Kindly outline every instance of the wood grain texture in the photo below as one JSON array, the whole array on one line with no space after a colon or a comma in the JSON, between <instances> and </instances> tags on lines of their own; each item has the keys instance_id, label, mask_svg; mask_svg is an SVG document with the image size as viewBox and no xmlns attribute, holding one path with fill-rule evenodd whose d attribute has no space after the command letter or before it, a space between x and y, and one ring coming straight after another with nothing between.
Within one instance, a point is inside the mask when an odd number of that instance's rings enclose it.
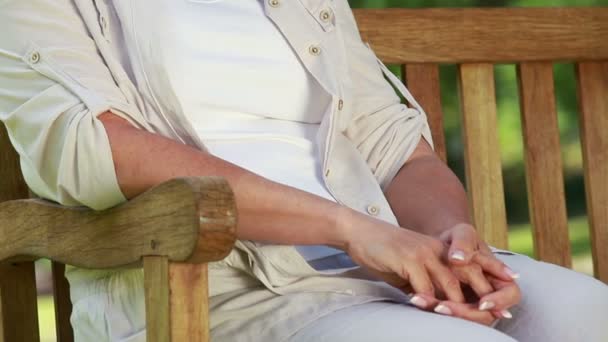
<instances>
[{"instance_id":1,"label":"wood grain texture","mask_svg":"<svg viewBox=\"0 0 608 342\"><path fill-rule=\"evenodd\" d=\"M590 224L592 249L595 276L599 279L608 284L608 61L601 63L581 63L577 64L578 96L580 107L580 132L582 143L585 183L588 215Z\"/></svg>"},{"instance_id":2,"label":"wood grain texture","mask_svg":"<svg viewBox=\"0 0 608 342\"><path fill-rule=\"evenodd\" d=\"M19 263L0 264L0 342L39 341L36 293L36 286L34 268L34 263L30 261ZM4 124L0 123L0 202L28 197L28 189L22 178L20 168L18 156L11 146ZM12 241L4 239L0 233L0 248L13 242ZM5 227L9 229L16 229L16 227ZM0 208L0 215L3 213Z\"/></svg>"},{"instance_id":3,"label":"wood grain texture","mask_svg":"<svg viewBox=\"0 0 608 342\"><path fill-rule=\"evenodd\" d=\"M171 341L170 336L169 275L169 262L167 257L159 256L147 256L143 258L144 276L145 301L146 319L146 332L147 342L167 342Z\"/></svg>"},{"instance_id":4,"label":"wood grain texture","mask_svg":"<svg viewBox=\"0 0 608 342\"><path fill-rule=\"evenodd\" d=\"M567 267L571 266L570 246L568 232L562 165L556 105L554 92L553 67L551 63L545 62L529 62L518 65L517 70L518 75L523 136L528 199L533 235L535 256L541 260L553 263Z\"/></svg>"},{"instance_id":5,"label":"wood grain texture","mask_svg":"<svg viewBox=\"0 0 608 342\"><path fill-rule=\"evenodd\" d=\"M403 67L404 80L413 96L423 108L427 115L427 119L431 129L435 150L438 156L445 162L447 161L446 147L443 123L443 113L441 101L439 66L435 64L408 64Z\"/></svg>"},{"instance_id":6,"label":"wood grain texture","mask_svg":"<svg viewBox=\"0 0 608 342\"><path fill-rule=\"evenodd\" d=\"M4 124L0 121L0 202L17 199L28 198L28 188L22 176L19 161L19 157L12 147Z\"/></svg>"},{"instance_id":7,"label":"wood grain texture","mask_svg":"<svg viewBox=\"0 0 608 342\"><path fill-rule=\"evenodd\" d=\"M220 260L228 254L236 239L236 207L233 194L227 182L221 177L196 177L171 180L150 190L125 204L102 212L97 212L80 208L67 208L37 200L23 200L0 203L0 257L0 261L16 256L23 255L48 258L63 263L86 268L109 268L139 263L143 255L166 255L170 260L196 262Z\"/></svg>"},{"instance_id":8,"label":"wood grain texture","mask_svg":"<svg viewBox=\"0 0 608 342\"><path fill-rule=\"evenodd\" d=\"M467 189L475 225L480 232L483 239L490 244L499 248L507 248L507 229L499 143L498 138L493 64L464 64L459 66L459 87L461 99L463 135Z\"/></svg>"},{"instance_id":9,"label":"wood grain texture","mask_svg":"<svg viewBox=\"0 0 608 342\"><path fill-rule=\"evenodd\" d=\"M170 313L170 317L171 341L209 342L209 310L208 287L208 269L206 263L198 264L176 263L169 263Z\"/></svg>"},{"instance_id":10,"label":"wood grain texture","mask_svg":"<svg viewBox=\"0 0 608 342\"><path fill-rule=\"evenodd\" d=\"M52 262L53 298L54 296L55 321L57 342L73 342L74 338L73 331L70 322L70 318L72 310L72 305L70 297L69 284L65 276L65 265L57 262Z\"/></svg>"},{"instance_id":11,"label":"wood grain texture","mask_svg":"<svg viewBox=\"0 0 608 342\"><path fill-rule=\"evenodd\" d=\"M37 311L37 303L34 262L25 262L17 264L8 264L0 265L0 342L34 342L39 341L39 331Z\"/></svg>"},{"instance_id":12,"label":"wood grain texture","mask_svg":"<svg viewBox=\"0 0 608 342\"><path fill-rule=\"evenodd\" d=\"M368 9L354 10L363 39L368 41L380 58L387 63L398 64L421 63L461 63L486 62L490 63L553 60L608 60L608 7L567 7L565 8L508 8L426 9Z\"/></svg>"}]
</instances>

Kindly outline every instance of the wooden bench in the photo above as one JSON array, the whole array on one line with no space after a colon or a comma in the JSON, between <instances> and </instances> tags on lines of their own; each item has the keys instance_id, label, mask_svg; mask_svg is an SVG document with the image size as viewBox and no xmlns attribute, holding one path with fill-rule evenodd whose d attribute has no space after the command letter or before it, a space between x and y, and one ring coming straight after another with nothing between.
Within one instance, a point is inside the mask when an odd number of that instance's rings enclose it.
<instances>
[{"instance_id":1,"label":"wooden bench","mask_svg":"<svg viewBox=\"0 0 608 342\"><path fill-rule=\"evenodd\" d=\"M576 62L585 181L595 275L608 284L608 39L608 8L512 8L508 9L481 9L357 10L356 15L363 36L386 63L403 65L404 79L415 96L426 109L439 155L446 158L439 84L439 64L458 64L467 184L476 225L487 241L498 247L507 247L507 228L497 127L493 65L499 63L517 63L525 153L526 173L536 255L539 259L569 267L571 262L552 69L552 62ZM0 244L0 342L35 341L39 340L33 260L41 257L52 258L58 341L73 341L69 318L71 308L67 283L63 275L65 264L96 268L144 265L148 341L207 341L208 337L206 262L221 259L232 247L235 239L236 211L232 194L226 182L219 178L190 178L170 181L121 206L102 212L65 208L38 200L18 200L29 196L21 175L17 156L10 146L4 127L0 125L0 203Z\"/></svg>"}]
</instances>

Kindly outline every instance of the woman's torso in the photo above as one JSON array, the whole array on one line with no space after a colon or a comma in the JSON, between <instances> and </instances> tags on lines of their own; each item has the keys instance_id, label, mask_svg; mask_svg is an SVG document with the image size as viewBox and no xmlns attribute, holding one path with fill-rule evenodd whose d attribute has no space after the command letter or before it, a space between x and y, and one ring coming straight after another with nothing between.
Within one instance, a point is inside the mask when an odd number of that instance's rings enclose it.
<instances>
[{"instance_id":1,"label":"woman's torso","mask_svg":"<svg viewBox=\"0 0 608 342\"><path fill-rule=\"evenodd\" d=\"M156 63L146 63L155 67L142 70L143 76L138 77L138 87L145 87L147 83L158 83L162 80L163 84L152 84L153 88L171 87L177 98L184 113L211 154L247 169L268 179L306 191L330 200L336 201L327 190L321 176L320 154L316 136L321 121L329 107L331 97L304 67L277 27L265 16L261 0L185 1L172 2L170 7L160 0L151 0L146 3L145 20L155 20L154 29L137 32L137 46L130 48L155 50ZM323 258L342 252L325 246L297 246L298 251L308 260ZM132 24L136 26L139 8L130 8ZM166 76L163 80L153 76L160 67ZM115 6L134 6L129 2L115 2Z\"/></svg>"}]
</instances>

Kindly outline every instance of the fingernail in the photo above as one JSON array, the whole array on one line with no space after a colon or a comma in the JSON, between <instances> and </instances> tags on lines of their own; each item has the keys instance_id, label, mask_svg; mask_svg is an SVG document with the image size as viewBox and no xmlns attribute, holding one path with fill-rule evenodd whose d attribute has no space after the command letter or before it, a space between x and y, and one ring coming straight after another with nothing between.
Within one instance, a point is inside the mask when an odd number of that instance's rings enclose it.
<instances>
[{"instance_id":1,"label":"fingernail","mask_svg":"<svg viewBox=\"0 0 608 342\"><path fill-rule=\"evenodd\" d=\"M491 301L484 301L480 304L479 309L479 310L484 311L491 309L495 307L495 303Z\"/></svg>"},{"instance_id":2,"label":"fingernail","mask_svg":"<svg viewBox=\"0 0 608 342\"><path fill-rule=\"evenodd\" d=\"M464 252L460 250L457 250L453 252L450 257L451 257L451 259L463 261L465 260L465 256Z\"/></svg>"},{"instance_id":3,"label":"fingernail","mask_svg":"<svg viewBox=\"0 0 608 342\"><path fill-rule=\"evenodd\" d=\"M513 279L518 279L520 278L520 274L515 272L508 267L506 267L505 266L504 271L507 275Z\"/></svg>"},{"instance_id":4,"label":"fingernail","mask_svg":"<svg viewBox=\"0 0 608 342\"><path fill-rule=\"evenodd\" d=\"M508 310L504 309L505 310L501 310L500 312L503 317L507 319L511 319L513 317L511 313Z\"/></svg>"},{"instance_id":5,"label":"fingernail","mask_svg":"<svg viewBox=\"0 0 608 342\"><path fill-rule=\"evenodd\" d=\"M435 307L434 311L437 313L445 315L452 315L452 312L450 308L444 305L440 304Z\"/></svg>"},{"instance_id":6,"label":"fingernail","mask_svg":"<svg viewBox=\"0 0 608 342\"><path fill-rule=\"evenodd\" d=\"M410 298L410 300L411 303L418 307L425 308L426 308L428 304L426 300L423 298L417 295L414 296Z\"/></svg>"}]
</instances>

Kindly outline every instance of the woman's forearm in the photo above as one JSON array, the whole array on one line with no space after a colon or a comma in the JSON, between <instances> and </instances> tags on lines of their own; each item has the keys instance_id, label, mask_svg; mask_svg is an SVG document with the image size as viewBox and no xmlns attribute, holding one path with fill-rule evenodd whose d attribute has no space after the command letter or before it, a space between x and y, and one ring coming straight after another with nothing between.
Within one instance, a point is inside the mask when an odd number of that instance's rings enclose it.
<instances>
[{"instance_id":1,"label":"woman's forearm","mask_svg":"<svg viewBox=\"0 0 608 342\"><path fill-rule=\"evenodd\" d=\"M437 236L445 230L454 226L459 223L470 223L470 217L466 193L461 183L454 173L436 156L426 141L421 140L417 150L407 163L401 168L387 189L385 193L391 207L396 216L401 227L407 228L424 234Z\"/></svg>"},{"instance_id":2,"label":"woman's forearm","mask_svg":"<svg viewBox=\"0 0 608 342\"><path fill-rule=\"evenodd\" d=\"M237 238L283 244L324 244L343 249L345 241L339 224L342 215L348 215L349 209L336 203L304 191L274 182L212 155L164 137L134 128L124 120L110 113L104 113L99 118L103 122L110 141L117 176L120 187L126 197L131 198L156 185L175 177L216 175L224 177L229 183L235 194L239 218L237 230Z\"/></svg>"}]
</instances>

